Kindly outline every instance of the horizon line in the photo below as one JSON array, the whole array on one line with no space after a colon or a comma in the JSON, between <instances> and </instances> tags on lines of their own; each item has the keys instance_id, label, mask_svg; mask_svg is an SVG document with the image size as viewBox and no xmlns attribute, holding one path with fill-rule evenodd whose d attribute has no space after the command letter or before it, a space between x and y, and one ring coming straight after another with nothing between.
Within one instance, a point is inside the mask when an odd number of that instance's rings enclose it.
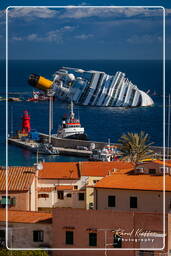
<instances>
[{"instance_id":1,"label":"horizon line","mask_svg":"<svg viewBox=\"0 0 171 256\"><path fill-rule=\"evenodd\" d=\"M40 59L38 58L36 59L8 59L8 61L12 61L16 60L14 61L32 60L44 60L59 61L68 61L66 60L73 61L82 61L84 60L89 61L87 60L92 61L101 61L99 60L108 61L125 61L123 60L128 61L126 60L133 61L162 61L163 59L102 59L104 58L100 59L101 58L97 59L68 59L70 58L66 59L59 59L43 58L45 59L41 58ZM171 58L166 59L168 58L165 59L167 61L171 61ZM1 59L0 61L6 61L5 57L4 59Z\"/></svg>"}]
</instances>

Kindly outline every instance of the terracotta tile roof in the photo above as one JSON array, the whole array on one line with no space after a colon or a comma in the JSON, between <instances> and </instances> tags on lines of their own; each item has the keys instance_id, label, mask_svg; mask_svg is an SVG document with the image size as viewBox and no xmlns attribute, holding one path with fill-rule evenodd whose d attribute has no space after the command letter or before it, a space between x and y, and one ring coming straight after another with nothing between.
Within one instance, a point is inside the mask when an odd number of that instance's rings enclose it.
<instances>
[{"instance_id":1,"label":"terracotta tile roof","mask_svg":"<svg viewBox=\"0 0 171 256\"><path fill-rule=\"evenodd\" d=\"M104 177L99 181L98 181L94 187L99 188L108 188L119 189L138 190L145 190L162 191L163 189L163 176L145 175L132 175L122 174L118 175L114 174L113 175ZM171 191L171 176L166 176L166 191Z\"/></svg>"},{"instance_id":2,"label":"terracotta tile roof","mask_svg":"<svg viewBox=\"0 0 171 256\"><path fill-rule=\"evenodd\" d=\"M42 179L78 179L79 177L79 175L77 163L73 162L45 162L47 163L43 163L43 170L39 171L39 178Z\"/></svg>"},{"instance_id":3,"label":"terracotta tile roof","mask_svg":"<svg viewBox=\"0 0 171 256\"><path fill-rule=\"evenodd\" d=\"M56 186L56 190L73 190L74 188L74 186L66 185L59 185L61 186Z\"/></svg>"},{"instance_id":4,"label":"terracotta tile roof","mask_svg":"<svg viewBox=\"0 0 171 256\"><path fill-rule=\"evenodd\" d=\"M51 192L56 189L55 188L55 187L38 187L37 190L39 192Z\"/></svg>"},{"instance_id":5,"label":"terracotta tile roof","mask_svg":"<svg viewBox=\"0 0 171 256\"><path fill-rule=\"evenodd\" d=\"M165 166L171 167L171 161L167 160L165 162ZM164 162L160 160L155 160L152 162L157 163L163 165L164 165Z\"/></svg>"},{"instance_id":6,"label":"terracotta tile roof","mask_svg":"<svg viewBox=\"0 0 171 256\"><path fill-rule=\"evenodd\" d=\"M43 163L43 170L39 171L39 178L42 179L79 179L80 176L98 176L103 177L107 175L108 173L114 169L129 169L129 170L134 168L133 164L129 162L118 161L112 162L91 162L87 161L89 162L49 162Z\"/></svg>"},{"instance_id":7,"label":"terracotta tile roof","mask_svg":"<svg viewBox=\"0 0 171 256\"><path fill-rule=\"evenodd\" d=\"M21 211L9 210L8 213L8 221L14 223L12 222L21 223L37 223L41 221L50 220L52 218L52 214L48 213L37 212L29 211ZM0 209L0 222L2 222L6 221L6 211L4 209Z\"/></svg>"},{"instance_id":8,"label":"terracotta tile roof","mask_svg":"<svg viewBox=\"0 0 171 256\"><path fill-rule=\"evenodd\" d=\"M107 175L115 169L116 170L121 170L127 169L127 171L133 169L134 167L133 163L120 161L115 161L113 162L81 162L79 163L81 175L84 176L98 176L103 177Z\"/></svg>"},{"instance_id":9,"label":"terracotta tile roof","mask_svg":"<svg viewBox=\"0 0 171 256\"><path fill-rule=\"evenodd\" d=\"M29 190L35 176L35 168L31 167L19 167L15 166L13 167L9 167L8 174L8 191L27 191ZM0 170L0 191L5 191L6 189L6 171L5 169L1 167Z\"/></svg>"}]
</instances>

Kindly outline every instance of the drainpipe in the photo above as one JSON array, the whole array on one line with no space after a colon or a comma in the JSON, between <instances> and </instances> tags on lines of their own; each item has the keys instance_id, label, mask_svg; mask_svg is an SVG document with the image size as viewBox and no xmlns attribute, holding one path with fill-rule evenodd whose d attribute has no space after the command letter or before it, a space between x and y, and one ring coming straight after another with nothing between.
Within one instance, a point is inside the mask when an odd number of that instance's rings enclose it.
<instances>
[{"instance_id":1,"label":"drainpipe","mask_svg":"<svg viewBox=\"0 0 171 256\"><path fill-rule=\"evenodd\" d=\"M28 203L28 210L31 211L31 190L29 188L28 195L29 196Z\"/></svg>"},{"instance_id":2,"label":"drainpipe","mask_svg":"<svg viewBox=\"0 0 171 256\"><path fill-rule=\"evenodd\" d=\"M98 193L96 188L94 188L95 192L96 202L95 207L96 211L98 207Z\"/></svg>"},{"instance_id":3,"label":"drainpipe","mask_svg":"<svg viewBox=\"0 0 171 256\"><path fill-rule=\"evenodd\" d=\"M37 191L38 187L38 173L39 171L36 167L35 178L35 209L37 212L38 208L38 189Z\"/></svg>"}]
</instances>

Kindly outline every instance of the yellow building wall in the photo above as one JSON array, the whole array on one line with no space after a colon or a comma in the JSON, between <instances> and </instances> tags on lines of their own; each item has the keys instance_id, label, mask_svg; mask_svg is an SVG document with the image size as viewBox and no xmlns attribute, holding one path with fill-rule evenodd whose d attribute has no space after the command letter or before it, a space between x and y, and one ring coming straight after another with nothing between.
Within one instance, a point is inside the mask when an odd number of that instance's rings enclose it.
<instances>
[{"instance_id":1,"label":"yellow building wall","mask_svg":"<svg viewBox=\"0 0 171 256\"><path fill-rule=\"evenodd\" d=\"M86 209L89 209L90 207L90 205L94 205L94 188L88 187L91 186L95 185L97 181L101 180L104 177L94 176L89 176L87 180L86 195Z\"/></svg>"}]
</instances>

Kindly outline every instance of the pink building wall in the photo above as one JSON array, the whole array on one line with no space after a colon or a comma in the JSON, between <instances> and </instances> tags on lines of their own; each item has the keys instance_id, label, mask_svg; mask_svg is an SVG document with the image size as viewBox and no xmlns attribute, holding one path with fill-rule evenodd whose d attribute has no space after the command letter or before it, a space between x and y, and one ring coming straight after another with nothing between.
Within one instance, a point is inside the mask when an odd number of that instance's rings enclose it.
<instances>
[{"instance_id":1,"label":"pink building wall","mask_svg":"<svg viewBox=\"0 0 171 256\"><path fill-rule=\"evenodd\" d=\"M163 247L163 238L161 237L156 238L155 236L150 233L154 232L160 236L163 227L162 219L163 221L162 214L154 213L147 213L117 212L110 210L92 210L61 208L55 208L53 212L54 215L53 220L52 230L53 234L53 248L66 248L70 249L79 248L87 248L91 249L104 248L106 243L106 248L113 248L113 246L107 244L112 244L113 240L113 233L119 230L124 233L121 237L128 240L122 242L122 248L134 248L147 247L154 248ZM105 255L103 251L67 251L63 250L61 251L56 251L52 254L55 256L75 256L79 255L86 256L98 256ZM121 256L131 256L138 255L133 251L118 249L114 251L108 251L106 255ZM65 245L65 231L74 231L74 245ZM97 232L97 247L90 247L88 237L90 231ZM144 238L150 238L155 240L153 241L148 241L144 242ZM139 233L144 233L150 230L149 235L144 236ZM131 239L129 242L129 238Z\"/></svg>"}]
</instances>

